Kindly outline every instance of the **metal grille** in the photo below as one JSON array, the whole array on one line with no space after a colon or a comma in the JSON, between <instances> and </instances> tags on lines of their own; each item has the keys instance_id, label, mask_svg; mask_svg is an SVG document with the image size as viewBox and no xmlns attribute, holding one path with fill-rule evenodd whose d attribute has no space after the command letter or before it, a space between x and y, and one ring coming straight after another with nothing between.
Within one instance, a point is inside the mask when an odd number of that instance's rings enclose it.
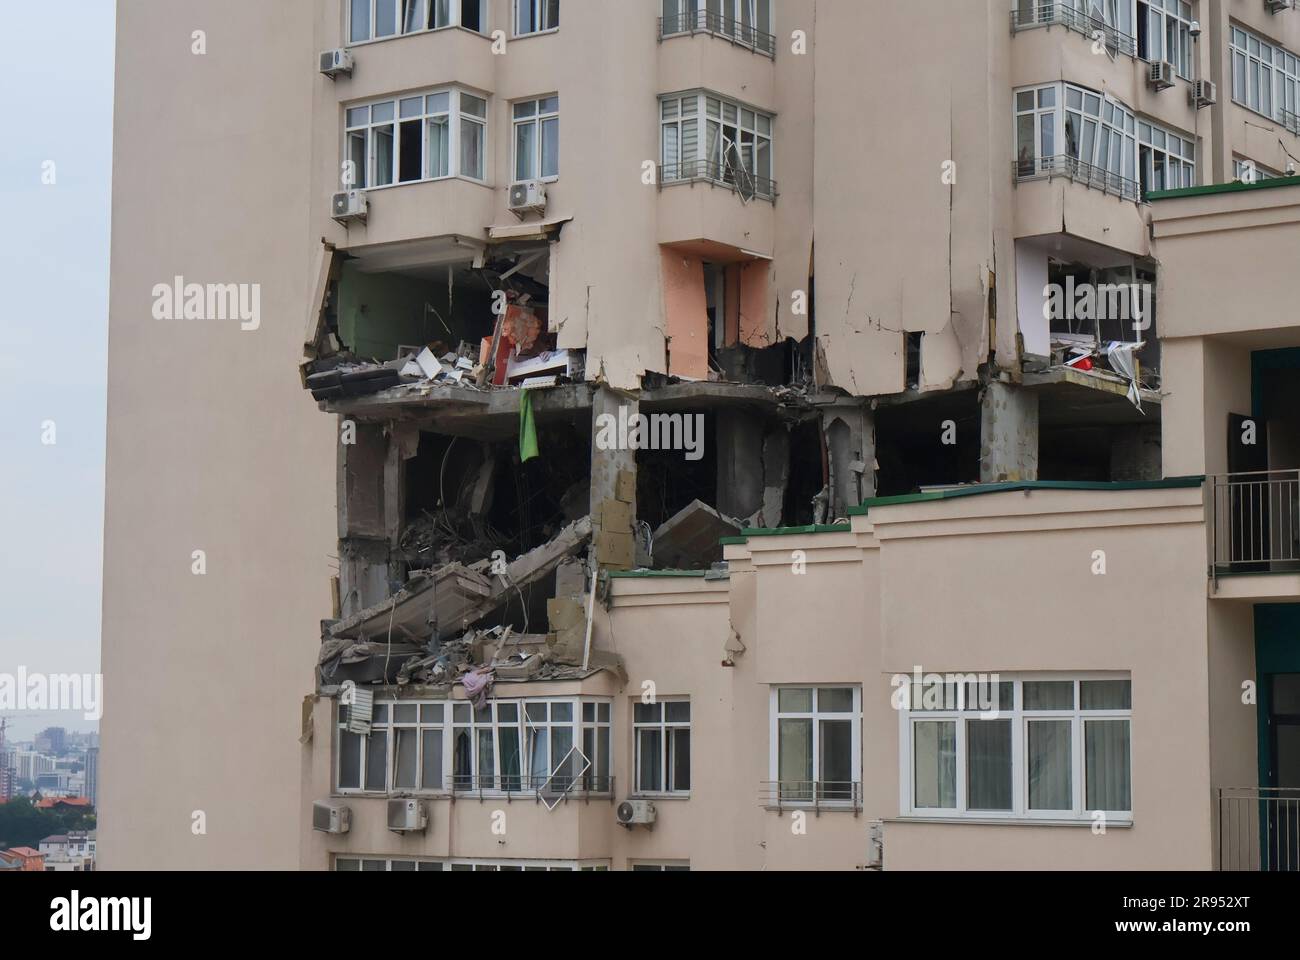
<instances>
[{"instance_id":1,"label":"metal grille","mask_svg":"<svg viewBox=\"0 0 1300 960\"><path fill-rule=\"evenodd\" d=\"M1104 21L1093 17L1069 3L1031 2L1021 0L1011 12L1011 29L1013 33L1032 28L1060 25L1090 38L1099 34L1108 50L1137 58L1137 38L1121 32Z\"/></svg>"},{"instance_id":2,"label":"metal grille","mask_svg":"<svg viewBox=\"0 0 1300 960\"><path fill-rule=\"evenodd\" d=\"M1223 871L1300 871L1300 788L1252 788L1220 788L1218 792L1219 869Z\"/></svg>"},{"instance_id":3,"label":"metal grille","mask_svg":"<svg viewBox=\"0 0 1300 960\"><path fill-rule=\"evenodd\" d=\"M1231 474L1210 477L1208 501L1212 573L1237 573L1300 570L1300 469Z\"/></svg>"},{"instance_id":4,"label":"metal grille","mask_svg":"<svg viewBox=\"0 0 1300 960\"><path fill-rule=\"evenodd\" d=\"M659 18L659 39L688 34L706 33L721 37L771 57L775 57L775 36L720 13L704 10L697 10Z\"/></svg>"}]
</instances>

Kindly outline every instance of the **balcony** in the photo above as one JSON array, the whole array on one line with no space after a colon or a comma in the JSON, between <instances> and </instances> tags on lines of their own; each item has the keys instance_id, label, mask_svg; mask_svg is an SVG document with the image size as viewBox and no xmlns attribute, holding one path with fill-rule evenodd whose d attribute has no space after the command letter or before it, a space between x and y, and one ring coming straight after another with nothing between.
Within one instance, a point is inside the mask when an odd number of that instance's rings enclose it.
<instances>
[{"instance_id":1,"label":"balcony","mask_svg":"<svg viewBox=\"0 0 1300 960\"><path fill-rule=\"evenodd\" d=\"M1220 871L1300 871L1300 788L1250 787L1246 788L1219 788L1218 793L1218 858Z\"/></svg>"},{"instance_id":2,"label":"balcony","mask_svg":"<svg viewBox=\"0 0 1300 960\"><path fill-rule=\"evenodd\" d=\"M1211 563L1210 576L1258 573L1300 573L1300 470L1277 470L1208 477L1209 490L1207 499Z\"/></svg>"},{"instance_id":3,"label":"balcony","mask_svg":"<svg viewBox=\"0 0 1300 960\"><path fill-rule=\"evenodd\" d=\"M550 806L571 800L589 802L594 799L613 803L615 785L613 776L597 775L538 777L526 774L514 775L491 775L479 776L456 774L452 776L452 790L457 799L498 799L532 801Z\"/></svg>"},{"instance_id":4,"label":"balcony","mask_svg":"<svg viewBox=\"0 0 1300 960\"><path fill-rule=\"evenodd\" d=\"M676 184L703 182L730 190L746 202L756 199L775 202L777 195L776 182L768 178L759 177L751 173L738 163L697 160L676 164L660 164L659 169L659 188Z\"/></svg>"},{"instance_id":5,"label":"balcony","mask_svg":"<svg viewBox=\"0 0 1300 960\"><path fill-rule=\"evenodd\" d=\"M1138 57L1137 39L1067 3L1035 2L1031 0L1020 0L1010 14L1012 34L1029 29L1059 25L1091 39L1099 32L1102 36L1106 48L1114 54L1123 54L1133 58Z\"/></svg>"},{"instance_id":6,"label":"balcony","mask_svg":"<svg viewBox=\"0 0 1300 960\"><path fill-rule=\"evenodd\" d=\"M856 816L863 808L862 783L850 781L787 781L765 781L760 783L759 803L766 808L779 811L790 810L812 810L817 816L823 811L843 812L852 811Z\"/></svg>"},{"instance_id":7,"label":"balcony","mask_svg":"<svg viewBox=\"0 0 1300 960\"><path fill-rule=\"evenodd\" d=\"M1136 202L1141 202L1141 187L1138 181L1125 178L1102 167L1085 162L1069 155L1013 160L1013 175L1018 183L1037 180L1051 180L1055 178L1064 178L1102 192Z\"/></svg>"},{"instance_id":8,"label":"balcony","mask_svg":"<svg viewBox=\"0 0 1300 960\"><path fill-rule=\"evenodd\" d=\"M775 59L776 37L740 21L717 12L702 10L696 10L659 18L658 22L660 42L675 37L705 34L716 36L727 40L733 44Z\"/></svg>"}]
</instances>

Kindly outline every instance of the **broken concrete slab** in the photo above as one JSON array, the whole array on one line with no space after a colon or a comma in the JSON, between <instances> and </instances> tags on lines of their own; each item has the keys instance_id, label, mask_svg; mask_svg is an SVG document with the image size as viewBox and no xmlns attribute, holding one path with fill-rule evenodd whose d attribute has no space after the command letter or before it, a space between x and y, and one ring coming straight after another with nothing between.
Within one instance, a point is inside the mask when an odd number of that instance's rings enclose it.
<instances>
[{"instance_id":1,"label":"broken concrete slab","mask_svg":"<svg viewBox=\"0 0 1300 960\"><path fill-rule=\"evenodd\" d=\"M722 558L721 538L739 535L744 527L740 521L726 517L697 499L660 526L653 534L653 550L656 567L668 569L705 569Z\"/></svg>"},{"instance_id":2,"label":"broken concrete slab","mask_svg":"<svg viewBox=\"0 0 1300 960\"><path fill-rule=\"evenodd\" d=\"M336 638L386 638L390 636L422 642L433 636L446 636L463 630L471 613L480 609L484 601L493 595L493 585L488 577L472 571L457 562L431 571L420 571L413 575L404 588L388 598L336 624L330 632Z\"/></svg>"}]
</instances>

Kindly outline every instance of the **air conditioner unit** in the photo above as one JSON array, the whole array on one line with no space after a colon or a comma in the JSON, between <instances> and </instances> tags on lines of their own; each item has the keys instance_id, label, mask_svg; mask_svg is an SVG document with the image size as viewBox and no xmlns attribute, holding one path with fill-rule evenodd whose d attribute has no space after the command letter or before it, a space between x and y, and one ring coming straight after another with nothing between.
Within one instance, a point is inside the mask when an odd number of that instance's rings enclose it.
<instances>
[{"instance_id":1,"label":"air conditioner unit","mask_svg":"<svg viewBox=\"0 0 1300 960\"><path fill-rule=\"evenodd\" d=\"M428 820L424 802L416 799L392 799L387 801L387 824L390 831L399 833L414 832L422 832L426 829Z\"/></svg>"},{"instance_id":2,"label":"air conditioner unit","mask_svg":"<svg viewBox=\"0 0 1300 960\"><path fill-rule=\"evenodd\" d=\"M1191 93L1191 102L1195 108L1199 108L1214 105L1217 101L1217 89L1213 81L1207 80L1196 80L1193 85Z\"/></svg>"},{"instance_id":3,"label":"air conditioner unit","mask_svg":"<svg viewBox=\"0 0 1300 960\"><path fill-rule=\"evenodd\" d=\"M1264 0L1264 4L1267 10L1271 14L1275 14L1283 10L1294 8L1294 0Z\"/></svg>"},{"instance_id":4,"label":"air conditioner unit","mask_svg":"<svg viewBox=\"0 0 1300 960\"><path fill-rule=\"evenodd\" d=\"M341 223L357 220L363 221L367 218L368 204L365 192L360 190L350 190L334 194L332 198L332 218Z\"/></svg>"},{"instance_id":5,"label":"air conditioner unit","mask_svg":"<svg viewBox=\"0 0 1300 960\"><path fill-rule=\"evenodd\" d=\"M341 48L321 52L319 56L319 71L333 80L338 74L351 75L354 64L353 57L350 51Z\"/></svg>"},{"instance_id":6,"label":"air conditioner unit","mask_svg":"<svg viewBox=\"0 0 1300 960\"><path fill-rule=\"evenodd\" d=\"M547 201L545 184L537 180L531 180L514 184L510 187L509 198L509 209L522 220L524 214L532 212L543 213L546 208Z\"/></svg>"},{"instance_id":7,"label":"air conditioner unit","mask_svg":"<svg viewBox=\"0 0 1300 960\"><path fill-rule=\"evenodd\" d=\"M616 809L616 816L619 823L628 827L638 824L654 824L657 815L654 804L647 800L632 799L621 802Z\"/></svg>"},{"instance_id":8,"label":"air conditioner unit","mask_svg":"<svg viewBox=\"0 0 1300 960\"><path fill-rule=\"evenodd\" d=\"M1175 82L1176 68L1171 62L1165 61L1151 63L1149 67L1148 85L1157 90L1162 90L1173 86Z\"/></svg>"},{"instance_id":9,"label":"air conditioner unit","mask_svg":"<svg viewBox=\"0 0 1300 960\"><path fill-rule=\"evenodd\" d=\"M336 801L317 801L313 803L312 824L314 830L331 834L342 834L350 831L350 809L346 804Z\"/></svg>"}]
</instances>

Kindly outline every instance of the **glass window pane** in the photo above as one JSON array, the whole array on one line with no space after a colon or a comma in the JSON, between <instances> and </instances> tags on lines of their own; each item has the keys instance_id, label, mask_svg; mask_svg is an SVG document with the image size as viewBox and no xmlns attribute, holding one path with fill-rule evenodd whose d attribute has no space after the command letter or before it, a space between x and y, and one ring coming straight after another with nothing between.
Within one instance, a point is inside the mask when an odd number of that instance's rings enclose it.
<instances>
[{"instance_id":1,"label":"glass window pane","mask_svg":"<svg viewBox=\"0 0 1300 960\"><path fill-rule=\"evenodd\" d=\"M1029 803L1029 810L1069 810L1073 809L1071 778L1071 721L1067 720L1028 721L1026 751Z\"/></svg>"},{"instance_id":2,"label":"glass window pane","mask_svg":"<svg viewBox=\"0 0 1300 960\"><path fill-rule=\"evenodd\" d=\"M585 723L591 723L595 721L595 703L587 702L582 703L582 721Z\"/></svg>"},{"instance_id":3,"label":"glass window pane","mask_svg":"<svg viewBox=\"0 0 1300 960\"><path fill-rule=\"evenodd\" d=\"M486 100L463 92L460 95L460 106L461 112L481 119L486 118Z\"/></svg>"},{"instance_id":4,"label":"glass window pane","mask_svg":"<svg viewBox=\"0 0 1300 960\"><path fill-rule=\"evenodd\" d=\"M828 800L848 800L853 798L852 720L821 720L820 724L819 767L818 779L821 787L820 797Z\"/></svg>"},{"instance_id":5,"label":"glass window pane","mask_svg":"<svg viewBox=\"0 0 1300 960\"><path fill-rule=\"evenodd\" d=\"M480 779L480 787L495 787L495 748L493 730L489 729L478 729L478 752L477 773Z\"/></svg>"},{"instance_id":6,"label":"glass window pane","mask_svg":"<svg viewBox=\"0 0 1300 960\"><path fill-rule=\"evenodd\" d=\"M372 731L368 738L365 785L366 791L384 791L386 787L387 747L387 733L383 731Z\"/></svg>"},{"instance_id":7,"label":"glass window pane","mask_svg":"<svg viewBox=\"0 0 1300 960\"><path fill-rule=\"evenodd\" d=\"M376 186L383 186L393 183L394 149L394 133L392 125L375 128L373 132L374 142L374 182Z\"/></svg>"},{"instance_id":8,"label":"glass window pane","mask_svg":"<svg viewBox=\"0 0 1300 960\"><path fill-rule=\"evenodd\" d=\"M1028 112L1034 110L1035 98L1034 91L1023 91L1016 94L1016 107L1018 112Z\"/></svg>"},{"instance_id":9,"label":"glass window pane","mask_svg":"<svg viewBox=\"0 0 1300 960\"><path fill-rule=\"evenodd\" d=\"M1023 709L1027 711L1058 710L1072 710L1074 706L1074 681L1024 681L1023 686Z\"/></svg>"},{"instance_id":10,"label":"glass window pane","mask_svg":"<svg viewBox=\"0 0 1300 960\"><path fill-rule=\"evenodd\" d=\"M371 105L371 118L372 122L377 123L390 121L394 119L395 106L393 101L386 101Z\"/></svg>"},{"instance_id":11,"label":"glass window pane","mask_svg":"<svg viewBox=\"0 0 1300 960\"><path fill-rule=\"evenodd\" d=\"M516 25L516 33L521 35L534 32L539 29L536 19L536 6L537 0L515 0L517 16Z\"/></svg>"},{"instance_id":12,"label":"glass window pane","mask_svg":"<svg viewBox=\"0 0 1300 960\"><path fill-rule=\"evenodd\" d=\"M405 860L395 860L391 862L391 872L416 872L416 865L415 861Z\"/></svg>"},{"instance_id":13,"label":"glass window pane","mask_svg":"<svg viewBox=\"0 0 1300 960\"><path fill-rule=\"evenodd\" d=\"M360 872L360 861L355 859L345 859L341 858L335 860L335 868L336 872Z\"/></svg>"},{"instance_id":14,"label":"glass window pane","mask_svg":"<svg viewBox=\"0 0 1300 960\"><path fill-rule=\"evenodd\" d=\"M817 692L818 711L824 713L851 713L853 709L853 690L849 688L819 688Z\"/></svg>"},{"instance_id":15,"label":"glass window pane","mask_svg":"<svg viewBox=\"0 0 1300 960\"><path fill-rule=\"evenodd\" d=\"M1131 680L1080 681L1080 707L1084 710L1098 710L1115 709L1126 710L1131 708Z\"/></svg>"},{"instance_id":16,"label":"glass window pane","mask_svg":"<svg viewBox=\"0 0 1300 960\"><path fill-rule=\"evenodd\" d=\"M359 789L361 785L361 761L362 739L360 735L342 731L339 738L339 776L338 785L340 789Z\"/></svg>"},{"instance_id":17,"label":"glass window pane","mask_svg":"<svg viewBox=\"0 0 1300 960\"><path fill-rule=\"evenodd\" d=\"M664 704L666 720L670 722L689 722L690 718L690 703L687 701L671 701Z\"/></svg>"},{"instance_id":18,"label":"glass window pane","mask_svg":"<svg viewBox=\"0 0 1300 960\"><path fill-rule=\"evenodd\" d=\"M690 730L678 728L669 732L668 739L668 773L670 780L668 789L678 791L688 791L690 787Z\"/></svg>"},{"instance_id":19,"label":"glass window pane","mask_svg":"<svg viewBox=\"0 0 1300 960\"><path fill-rule=\"evenodd\" d=\"M558 175L559 157L559 118L552 118L542 121L541 172L541 177L552 177Z\"/></svg>"},{"instance_id":20,"label":"glass window pane","mask_svg":"<svg viewBox=\"0 0 1300 960\"><path fill-rule=\"evenodd\" d=\"M437 790L443 788L443 729L427 730L422 731L422 746L423 754L420 787L427 790Z\"/></svg>"},{"instance_id":21,"label":"glass window pane","mask_svg":"<svg viewBox=\"0 0 1300 960\"><path fill-rule=\"evenodd\" d=\"M551 718L552 722L560 722L571 723L573 719L573 703L551 703Z\"/></svg>"},{"instance_id":22,"label":"glass window pane","mask_svg":"<svg viewBox=\"0 0 1300 960\"><path fill-rule=\"evenodd\" d=\"M536 124L532 122L516 123L515 164L515 181L521 181L531 179L536 169L535 151L536 147Z\"/></svg>"},{"instance_id":23,"label":"glass window pane","mask_svg":"<svg viewBox=\"0 0 1300 960\"><path fill-rule=\"evenodd\" d=\"M634 721L638 723L651 722L657 722L661 719L662 703L647 704L638 702L634 706Z\"/></svg>"},{"instance_id":24,"label":"glass window pane","mask_svg":"<svg viewBox=\"0 0 1300 960\"><path fill-rule=\"evenodd\" d=\"M485 126L477 121L461 118L461 142L460 175L480 180L485 179L485 152L484 148Z\"/></svg>"},{"instance_id":25,"label":"glass window pane","mask_svg":"<svg viewBox=\"0 0 1300 960\"><path fill-rule=\"evenodd\" d=\"M427 113L431 114L448 112L450 107L450 94L446 92L429 95L426 99L425 108Z\"/></svg>"},{"instance_id":26,"label":"glass window pane","mask_svg":"<svg viewBox=\"0 0 1300 960\"><path fill-rule=\"evenodd\" d=\"M464 702L453 704L453 718L456 723L468 723L471 718L471 708L469 704Z\"/></svg>"},{"instance_id":27,"label":"glass window pane","mask_svg":"<svg viewBox=\"0 0 1300 960\"><path fill-rule=\"evenodd\" d=\"M547 734L547 728L537 728L529 732L529 774L532 779L532 787L539 788L549 776L551 770L548 751L549 741Z\"/></svg>"},{"instance_id":28,"label":"glass window pane","mask_svg":"<svg viewBox=\"0 0 1300 960\"><path fill-rule=\"evenodd\" d=\"M913 725L914 755L914 807L921 809L952 809L956 807L956 736L955 723L951 721L919 721Z\"/></svg>"},{"instance_id":29,"label":"glass window pane","mask_svg":"<svg viewBox=\"0 0 1300 960\"><path fill-rule=\"evenodd\" d=\"M1050 108L1055 106L1055 99L1056 87L1048 87L1038 90L1038 106L1041 108Z\"/></svg>"},{"instance_id":30,"label":"glass window pane","mask_svg":"<svg viewBox=\"0 0 1300 960\"><path fill-rule=\"evenodd\" d=\"M420 706L420 720L424 723L442 723L444 715L444 704L425 704Z\"/></svg>"},{"instance_id":31,"label":"glass window pane","mask_svg":"<svg viewBox=\"0 0 1300 960\"><path fill-rule=\"evenodd\" d=\"M812 719L780 719L778 723L778 778L781 783L781 799L812 799L813 762ZM811 690L802 691L811 697Z\"/></svg>"},{"instance_id":32,"label":"glass window pane","mask_svg":"<svg viewBox=\"0 0 1300 960\"><path fill-rule=\"evenodd\" d=\"M531 101L525 101L514 104L513 109L513 115L515 119L523 119L536 115L537 101L533 100Z\"/></svg>"},{"instance_id":33,"label":"glass window pane","mask_svg":"<svg viewBox=\"0 0 1300 960\"><path fill-rule=\"evenodd\" d=\"M1012 769L1011 720L967 720L967 808L972 810L995 811L1008 811L1012 809Z\"/></svg>"},{"instance_id":34,"label":"glass window pane","mask_svg":"<svg viewBox=\"0 0 1300 960\"><path fill-rule=\"evenodd\" d=\"M428 120L428 135L429 166L428 177L442 177L450 175L450 139L449 118L445 116Z\"/></svg>"},{"instance_id":35,"label":"glass window pane","mask_svg":"<svg viewBox=\"0 0 1300 960\"><path fill-rule=\"evenodd\" d=\"M559 97L548 97L539 101L539 112L544 114L549 113L557 113L559 109Z\"/></svg>"},{"instance_id":36,"label":"glass window pane","mask_svg":"<svg viewBox=\"0 0 1300 960\"><path fill-rule=\"evenodd\" d=\"M410 182L419 180L424 176L423 161L423 124L418 120L410 120L399 124L399 174L398 178L400 182ZM414 713L416 707L412 706L408 708ZM399 706L398 710L407 709Z\"/></svg>"},{"instance_id":37,"label":"glass window pane","mask_svg":"<svg viewBox=\"0 0 1300 960\"><path fill-rule=\"evenodd\" d=\"M657 729L642 729L637 732L637 780L636 789L640 791L659 791L663 789L661 776L662 764L662 749L661 732Z\"/></svg>"},{"instance_id":38,"label":"glass window pane","mask_svg":"<svg viewBox=\"0 0 1300 960\"><path fill-rule=\"evenodd\" d=\"M455 731L453 743L453 769L454 787L459 788L467 788L471 786L473 774L471 732L467 727Z\"/></svg>"},{"instance_id":39,"label":"glass window pane","mask_svg":"<svg viewBox=\"0 0 1300 960\"><path fill-rule=\"evenodd\" d=\"M343 185L365 188L367 184L367 132L363 130L349 135L349 149L348 160L350 164L350 171L351 181Z\"/></svg>"},{"instance_id":40,"label":"glass window pane","mask_svg":"<svg viewBox=\"0 0 1300 960\"><path fill-rule=\"evenodd\" d=\"M503 727L498 729L499 763L501 779L500 788L507 790L519 790L522 786L522 760L519 729L515 727Z\"/></svg>"},{"instance_id":41,"label":"glass window pane","mask_svg":"<svg viewBox=\"0 0 1300 960\"><path fill-rule=\"evenodd\" d=\"M1117 811L1131 810L1130 757L1129 720L1085 720L1085 762L1086 802L1088 810Z\"/></svg>"},{"instance_id":42,"label":"glass window pane","mask_svg":"<svg viewBox=\"0 0 1300 960\"><path fill-rule=\"evenodd\" d=\"M598 719L602 722L606 723L610 722L611 708L611 704L607 703L600 703L598 706Z\"/></svg>"},{"instance_id":43,"label":"glass window pane","mask_svg":"<svg viewBox=\"0 0 1300 960\"><path fill-rule=\"evenodd\" d=\"M397 31L397 0L376 0L375 7L375 37L393 36Z\"/></svg>"},{"instance_id":44,"label":"glass window pane","mask_svg":"<svg viewBox=\"0 0 1300 960\"><path fill-rule=\"evenodd\" d=\"M414 789L417 784L417 764L418 748L417 731L412 728L399 728L395 733L395 765L393 781L393 789Z\"/></svg>"},{"instance_id":45,"label":"glass window pane","mask_svg":"<svg viewBox=\"0 0 1300 960\"><path fill-rule=\"evenodd\" d=\"M808 688L780 688L778 692L778 713L812 713L812 690Z\"/></svg>"},{"instance_id":46,"label":"glass window pane","mask_svg":"<svg viewBox=\"0 0 1300 960\"><path fill-rule=\"evenodd\" d=\"M369 121L369 106L362 107L350 108L346 111L346 123L349 128L366 125Z\"/></svg>"},{"instance_id":47,"label":"glass window pane","mask_svg":"<svg viewBox=\"0 0 1300 960\"><path fill-rule=\"evenodd\" d=\"M399 104L399 114L401 118L421 117L423 111L424 98L417 96L402 99Z\"/></svg>"},{"instance_id":48,"label":"glass window pane","mask_svg":"<svg viewBox=\"0 0 1300 960\"><path fill-rule=\"evenodd\" d=\"M355 42L367 40L370 36L370 0L351 0L350 9L350 41Z\"/></svg>"}]
</instances>

